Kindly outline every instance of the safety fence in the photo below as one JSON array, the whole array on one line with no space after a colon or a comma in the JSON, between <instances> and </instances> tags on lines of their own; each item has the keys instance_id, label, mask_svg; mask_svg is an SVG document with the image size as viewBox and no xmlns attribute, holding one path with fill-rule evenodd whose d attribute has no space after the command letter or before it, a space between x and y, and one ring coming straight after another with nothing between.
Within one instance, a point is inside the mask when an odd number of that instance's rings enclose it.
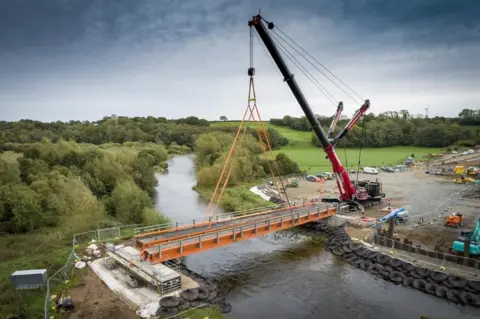
<instances>
[{"instance_id":1,"label":"safety fence","mask_svg":"<svg viewBox=\"0 0 480 319\"><path fill-rule=\"evenodd\" d=\"M434 208L423 214L417 214L412 217L414 223L407 226L412 227L417 227L421 225L429 225L437 223L439 221L443 222L442 217L450 211L450 206L454 205L458 201L469 191L473 190L476 186L478 189L478 185L471 184L463 187L458 191L451 194Z\"/></svg>"},{"instance_id":2,"label":"safety fence","mask_svg":"<svg viewBox=\"0 0 480 319\"><path fill-rule=\"evenodd\" d=\"M156 232L164 230L180 228L187 226L192 226L194 227L203 223L209 222L213 221L209 215L208 219L192 219L148 226L135 228L134 231L134 235L139 235L152 232ZM216 215L214 221L226 221L241 217L271 212L278 210L288 209L290 207L285 203L283 204L274 204L266 206L253 208L246 210L228 213L224 213ZM293 208L300 208L314 205L321 200L319 199L311 199L313 200L292 201L289 205Z\"/></svg>"},{"instance_id":3,"label":"safety fence","mask_svg":"<svg viewBox=\"0 0 480 319\"><path fill-rule=\"evenodd\" d=\"M72 239L72 248L65 264L52 275L48 278L46 286L46 293L44 307L44 319L50 319L50 314L54 314L56 309L55 301L51 300L51 296L57 286L67 282L71 279L74 272L74 266L80 259L77 254L77 251L83 251L90 243L103 243L114 242L120 240L124 240L133 237L135 228L142 225L140 224L134 224L130 225L125 225L114 227L93 230L81 233L75 234Z\"/></svg>"},{"instance_id":4,"label":"safety fence","mask_svg":"<svg viewBox=\"0 0 480 319\"><path fill-rule=\"evenodd\" d=\"M376 234L372 234L367 241L379 250L411 263L417 266L433 270L442 271L461 277L468 279L478 278L480 275L480 260L446 253L436 249L427 248L420 245L416 245L407 239L401 240L397 238L387 238Z\"/></svg>"}]
</instances>

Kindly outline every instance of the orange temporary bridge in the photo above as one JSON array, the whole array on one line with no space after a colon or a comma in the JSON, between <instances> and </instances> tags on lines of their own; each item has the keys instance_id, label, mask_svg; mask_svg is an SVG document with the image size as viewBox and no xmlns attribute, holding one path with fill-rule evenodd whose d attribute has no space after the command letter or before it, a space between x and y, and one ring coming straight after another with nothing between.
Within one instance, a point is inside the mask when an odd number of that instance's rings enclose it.
<instances>
[{"instance_id":1,"label":"orange temporary bridge","mask_svg":"<svg viewBox=\"0 0 480 319\"><path fill-rule=\"evenodd\" d=\"M141 258L153 264L189 255L211 249L231 244L238 241L245 240L265 235L273 232L290 228L310 222L326 218L334 215L337 206L320 202L315 203L306 203L298 206L286 207L282 206L261 212L254 212L238 214L234 213L226 217L212 221L197 223L193 222L186 225L172 224L139 228L135 230L136 248L140 250Z\"/></svg>"}]
</instances>

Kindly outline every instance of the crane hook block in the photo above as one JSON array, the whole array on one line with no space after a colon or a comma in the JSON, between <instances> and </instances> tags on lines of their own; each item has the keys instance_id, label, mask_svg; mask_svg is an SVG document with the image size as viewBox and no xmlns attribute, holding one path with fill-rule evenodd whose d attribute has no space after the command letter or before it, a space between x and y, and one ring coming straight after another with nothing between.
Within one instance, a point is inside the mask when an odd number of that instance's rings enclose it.
<instances>
[{"instance_id":1,"label":"crane hook block","mask_svg":"<svg viewBox=\"0 0 480 319\"><path fill-rule=\"evenodd\" d=\"M255 69L254 67L250 67L249 69L248 67L248 76L252 77L253 76L255 75Z\"/></svg>"},{"instance_id":2,"label":"crane hook block","mask_svg":"<svg viewBox=\"0 0 480 319\"><path fill-rule=\"evenodd\" d=\"M272 30L273 28L274 30L274 23L273 22L269 22L268 25L268 29Z\"/></svg>"}]
</instances>

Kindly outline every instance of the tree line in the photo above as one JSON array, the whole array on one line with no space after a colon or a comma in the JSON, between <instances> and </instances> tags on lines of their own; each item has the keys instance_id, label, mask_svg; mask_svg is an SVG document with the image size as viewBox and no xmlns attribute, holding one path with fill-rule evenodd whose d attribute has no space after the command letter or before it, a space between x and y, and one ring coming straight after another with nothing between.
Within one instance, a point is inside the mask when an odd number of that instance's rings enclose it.
<instances>
[{"instance_id":1,"label":"tree line","mask_svg":"<svg viewBox=\"0 0 480 319\"><path fill-rule=\"evenodd\" d=\"M130 118L126 117L110 116L97 121L86 121L52 122L48 123L30 120L23 120L11 122L0 121L0 148L7 143L33 143L48 139L54 143L60 140L70 140L80 143L89 143L97 145L108 143L140 142L162 144L173 149L178 149L177 146L193 148L196 138L201 134L219 130L234 132L236 128L211 127L209 121L192 116L174 120L168 120L164 117L136 117ZM287 144L289 141L272 128L268 128L268 136L273 148L278 148ZM248 128L248 133L258 139L255 129Z\"/></svg>"},{"instance_id":2,"label":"tree line","mask_svg":"<svg viewBox=\"0 0 480 319\"><path fill-rule=\"evenodd\" d=\"M378 115L371 113L365 115L351 130L344 139L346 144L350 146L379 147L400 146L445 147L454 145L470 147L480 144L480 110L463 109L456 118L434 117L433 118L413 116L406 110L385 112ZM297 117L286 116L281 119L271 119L270 124L287 127L301 131L311 131L311 126L305 117ZM333 117L317 116L322 127L327 131ZM348 122L349 118L343 117L337 125L336 133ZM316 135L312 134L312 144L321 147Z\"/></svg>"},{"instance_id":3,"label":"tree line","mask_svg":"<svg viewBox=\"0 0 480 319\"><path fill-rule=\"evenodd\" d=\"M39 142L21 144L11 143L4 145L5 151L0 154L0 231L11 234L30 232L44 227L55 228L65 234L71 234L96 228L101 223L107 224L121 222L126 224L137 223L158 223L166 221L162 215L153 209L153 200L155 193L156 180L154 175L156 166L164 165L169 155L163 146L150 143L127 142L122 145L114 144L106 144L99 146L91 144L79 144L73 141L60 140L55 143L45 139Z\"/></svg>"},{"instance_id":4,"label":"tree line","mask_svg":"<svg viewBox=\"0 0 480 319\"><path fill-rule=\"evenodd\" d=\"M272 171L274 175L286 175L300 173L300 169L297 163L292 160L283 153L278 153L274 159L262 156L263 151L259 141L249 134L245 134L243 138L237 142L232 155L226 168L222 182L229 176L227 187L240 186L271 175ZM221 176L229 151L234 139L233 133L225 132L213 132L200 135L196 141L195 146L195 153L197 186L200 190L213 189ZM235 211L249 208L258 207L258 196L254 194L246 189L234 189L230 188L222 198L221 202L224 209L228 211ZM210 196L212 192L207 192L206 198Z\"/></svg>"}]
</instances>

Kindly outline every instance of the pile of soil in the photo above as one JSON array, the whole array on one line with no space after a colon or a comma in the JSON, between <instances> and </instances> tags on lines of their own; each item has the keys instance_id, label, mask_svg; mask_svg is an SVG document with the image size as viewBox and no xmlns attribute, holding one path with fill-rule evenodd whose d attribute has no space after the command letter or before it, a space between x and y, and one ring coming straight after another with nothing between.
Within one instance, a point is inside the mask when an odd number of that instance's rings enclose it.
<instances>
[{"instance_id":1,"label":"pile of soil","mask_svg":"<svg viewBox=\"0 0 480 319\"><path fill-rule=\"evenodd\" d=\"M86 272L80 284L76 287L64 293L65 296L69 295L72 299L76 309L66 317L72 319L88 318L89 319L137 319L138 317L135 312L127 304L108 288L98 276L88 267L86 267Z\"/></svg>"}]
</instances>

